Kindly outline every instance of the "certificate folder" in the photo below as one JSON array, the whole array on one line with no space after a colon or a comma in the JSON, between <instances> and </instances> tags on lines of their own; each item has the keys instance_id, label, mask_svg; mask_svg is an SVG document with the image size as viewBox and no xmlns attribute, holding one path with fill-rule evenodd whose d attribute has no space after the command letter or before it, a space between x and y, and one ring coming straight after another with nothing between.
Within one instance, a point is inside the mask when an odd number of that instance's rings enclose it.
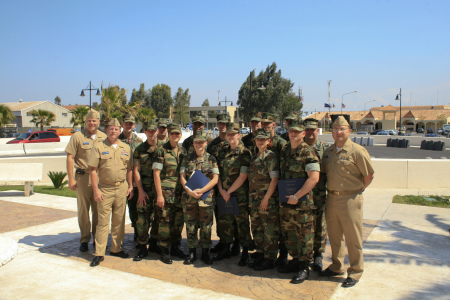
<instances>
[{"instance_id":1,"label":"certificate folder","mask_svg":"<svg viewBox=\"0 0 450 300\"><path fill-rule=\"evenodd\" d=\"M304 184L306 180L306 178L297 178L293 179L288 179L278 180L279 199L281 203L286 203L289 199L285 196L289 196L294 194L300 190ZM307 201L307 196L305 195L299 199L299 202L306 201Z\"/></svg>"},{"instance_id":2,"label":"certificate folder","mask_svg":"<svg viewBox=\"0 0 450 300\"><path fill-rule=\"evenodd\" d=\"M222 215L234 215L238 216L239 214L237 199L236 197L230 197L229 201L227 202L222 198L224 197L216 197L216 204L218 207L218 212L219 216Z\"/></svg>"},{"instance_id":3,"label":"certificate folder","mask_svg":"<svg viewBox=\"0 0 450 300\"><path fill-rule=\"evenodd\" d=\"M191 190L192 191L197 190L195 189L200 189L206 186L210 181L200 170L196 170L189 179L186 183L185 186ZM210 193L211 190L210 190L206 192L200 197L204 200L206 200L206 199Z\"/></svg>"}]
</instances>

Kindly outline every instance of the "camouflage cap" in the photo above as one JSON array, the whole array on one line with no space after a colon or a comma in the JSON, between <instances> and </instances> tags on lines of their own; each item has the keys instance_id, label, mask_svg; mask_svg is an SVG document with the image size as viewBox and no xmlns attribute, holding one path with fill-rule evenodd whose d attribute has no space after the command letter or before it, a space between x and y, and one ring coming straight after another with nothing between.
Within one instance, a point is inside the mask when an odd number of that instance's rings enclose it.
<instances>
[{"instance_id":1,"label":"camouflage cap","mask_svg":"<svg viewBox=\"0 0 450 300\"><path fill-rule=\"evenodd\" d=\"M217 113L216 120L217 118L217 123L228 123L232 120L231 119L228 113L219 113L218 115Z\"/></svg>"},{"instance_id":2,"label":"camouflage cap","mask_svg":"<svg viewBox=\"0 0 450 300\"><path fill-rule=\"evenodd\" d=\"M297 114L296 112L292 112L284 119L287 120L297 120L298 118Z\"/></svg>"},{"instance_id":3,"label":"camouflage cap","mask_svg":"<svg viewBox=\"0 0 450 300\"><path fill-rule=\"evenodd\" d=\"M160 127L166 127L168 126L170 122L169 122L170 120L166 118L160 118L159 117L157 126Z\"/></svg>"},{"instance_id":4,"label":"camouflage cap","mask_svg":"<svg viewBox=\"0 0 450 300\"><path fill-rule=\"evenodd\" d=\"M135 123L135 119L133 115L129 114L128 114L124 116L123 121L124 123L128 122Z\"/></svg>"},{"instance_id":5,"label":"camouflage cap","mask_svg":"<svg viewBox=\"0 0 450 300\"><path fill-rule=\"evenodd\" d=\"M305 131L303 130L305 130L305 126L298 120L293 120L291 126L290 124L289 130Z\"/></svg>"},{"instance_id":6,"label":"camouflage cap","mask_svg":"<svg viewBox=\"0 0 450 300\"><path fill-rule=\"evenodd\" d=\"M251 116L250 121L251 123L251 121L255 121L260 122L261 120L262 113L260 112L259 112L255 115Z\"/></svg>"},{"instance_id":7,"label":"camouflage cap","mask_svg":"<svg viewBox=\"0 0 450 300\"><path fill-rule=\"evenodd\" d=\"M86 118L87 119L100 119L100 114L99 112L94 110L91 110L87 113Z\"/></svg>"},{"instance_id":8,"label":"camouflage cap","mask_svg":"<svg viewBox=\"0 0 450 300\"><path fill-rule=\"evenodd\" d=\"M332 125L332 127L337 126L347 126L351 127L350 126L348 122L345 118L344 116L338 116L335 120Z\"/></svg>"},{"instance_id":9,"label":"camouflage cap","mask_svg":"<svg viewBox=\"0 0 450 300\"><path fill-rule=\"evenodd\" d=\"M172 123L167 126L168 128L168 132L169 134L173 132L178 133L182 134L181 133L181 125L177 123Z\"/></svg>"},{"instance_id":10,"label":"camouflage cap","mask_svg":"<svg viewBox=\"0 0 450 300\"><path fill-rule=\"evenodd\" d=\"M230 123L226 132L227 133L239 133L240 129L239 124L235 123Z\"/></svg>"},{"instance_id":11,"label":"camouflage cap","mask_svg":"<svg viewBox=\"0 0 450 300\"><path fill-rule=\"evenodd\" d=\"M149 121L145 122L144 126L144 130L157 130L158 126L158 122L157 124L156 120L151 120L153 121Z\"/></svg>"},{"instance_id":12,"label":"camouflage cap","mask_svg":"<svg viewBox=\"0 0 450 300\"><path fill-rule=\"evenodd\" d=\"M312 118L308 118L308 119L303 120L303 122L305 125L305 129L317 129L319 126L319 121L316 119Z\"/></svg>"},{"instance_id":13,"label":"camouflage cap","mask_svg":"<svg viewBox=\"0 0 450 300\"><path fill-rule=\"evenodd\" d=\"M270 132L260 128L261 129L257 129L256 135L255 138L269 139L270 137Z\"/></svg>"},{"instance_id":14,"label":"camouflage cap","mask_svg":"<svg viewBox=\"0 0 450 300\"><path fill-rule=\"evenodd\" d=\"M269 123L272 122L276 122L277 115L272 113L266 112L264 112L262 113L261 122Z\"/></svg>"},{"instance_id":15,"label":"camouflage cap","mask_svg":"<svg viewBox=\"0 0 450 300\"><path fill-rule=\"evenodd\" d=\"M206 131L197 131L195 136L194 137L193 141L195 142L196 141L207 141L208 139L208 135Z\"/></svg>"},{"instance_id":16,"label":"camouflage cap","mask_svg":"<svg viewBox=\"0 0 450 300\"><path fill-rule=\"evenodd\" d=\"M105 120L105 126L116 126L120 127L121 125L119 121L118 122L117 118L113 118L115 119L109 119Z\"/></svg>"},{"instance_id":17,"label":"camouflage cap","mask_svg":"<svg viewBox=\"0 0 450 300\"><path fill-rule=\"evenodd\" d=\"M198 122L204 124L205 122L205 118L202 116L196 116L192 118L192 123Z\"/></svg>"}]
</instances>

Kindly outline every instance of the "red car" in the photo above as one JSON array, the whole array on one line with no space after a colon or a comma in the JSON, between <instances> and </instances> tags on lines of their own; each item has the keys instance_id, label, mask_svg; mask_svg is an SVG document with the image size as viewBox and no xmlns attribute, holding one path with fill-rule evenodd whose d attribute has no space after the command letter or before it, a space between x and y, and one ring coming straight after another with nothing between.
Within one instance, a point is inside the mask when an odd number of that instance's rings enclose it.
<instances>
[{"instance_id":1,"label":"red car","mask_svg":"<svg viewBox=\"0 0 450 300\"><path fill-rule=\"evenodd\" d=\"M37 131L35 132L31 132L23 133L15 139L7 142L7 144L26 143L31 143L52 142L60 142L60 138L55 132L49 131Z\"/></svg>"}]
</instances>

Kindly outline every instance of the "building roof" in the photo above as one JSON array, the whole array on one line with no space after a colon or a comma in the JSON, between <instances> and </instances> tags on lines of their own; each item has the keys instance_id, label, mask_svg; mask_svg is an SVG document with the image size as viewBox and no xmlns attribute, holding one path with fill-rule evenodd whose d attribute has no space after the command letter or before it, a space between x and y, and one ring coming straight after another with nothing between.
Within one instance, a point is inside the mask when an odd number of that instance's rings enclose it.
<instances>
[{"instance_id":1,"label":"building roof","mask_svg":"<svg viewBox=\"0 0 450 300\"><path fill-rule=\"evenodd\" d=\"M8 106L11 110L12 111L22 111L47 102L67 110L65 107L57 105L51 101L45 100L46 101L42 101L22 102L14 102L4 103L4 105Z\"/></svg>"},{"instance_id":2,"label":"building roof","mask_svg":"<svg viewBox=\"0 0 450 300\"><path fill-rule=\"evenodd\" d=\"M66 105L61 107L63 107L71 111L71 110L76 109L76 108L81 106L84 107L89 107L89 105L80 105L76 104L78 105Z\"/></svg>"}]
</instances>

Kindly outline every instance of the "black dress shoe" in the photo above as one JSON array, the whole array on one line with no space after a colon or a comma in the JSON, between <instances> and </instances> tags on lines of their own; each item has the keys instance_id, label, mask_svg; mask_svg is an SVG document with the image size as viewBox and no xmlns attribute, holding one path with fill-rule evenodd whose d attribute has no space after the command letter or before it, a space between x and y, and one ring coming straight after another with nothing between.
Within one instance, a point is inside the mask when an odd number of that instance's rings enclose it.
<instances>
[{"instance_id":1,"label":"black dress shoe","mask_svg":"<svg viewBox=\"0 0 450 300\"><path fill-rule=\"evenodd\" d=\"M216 244L212 249L211 247L210 253L218 253L223 250L225 244L220 241L218 242L220 243Z\"/></svg>"},{"instance_id":2,"label":"black dress shoe","mask_svg":"<svg viewBox=\"0 0 450 300\"><path fill-rule=\"evenodd\" d=\"M342 282L342 287L345 287L346 288L355 286L358 282L358 280L356 280L350 277L347 277L343 283Z\"/></svg>"},{"instance_id":3,"label":"black dress shoe","mask_svg":"<svg viewBox=\"0 0 450 300\"><path fill-rule=\"evenodd\" d=\"M212 260L215 261L220 261L224 259L232 257L231 256L230 249L230 245L228 244L224 244L224 248L215 256L214 256Z\"/></svg>"},{"instance_id":4,"label":"black dress shoe","mask_svg":"<svg viewBox=\"0 0 450 300\"><path fill-rule=\"evenodd\" d=\"M170 252L172 256L178 256L180 258L184 259L186 258L186 254L177 246L172 246Z\"/></svg>"},{"instance_id":5,"label":"black dress shoe","mask_svg":"<svg viewBox=\"0 0 450 300\"><path fill-rule=\"evenodd\" d=\"M118 252L110 252L110 255L113 256L119 257L122 258L128 258L129 256L128 254L122 251Z\"/></svg>"},{"instance_id":6,"label":"black dress shoe","mask_svg":"<svg viewBox=\"0 0 450 300\"><path fill-rule=\"evenodd\" d=\"M205 264L209 265L213 264L213 258L212 260L209 254L209 248L203 248L202 251L201 259Z\"/></svg>"},{"instance_id":7,"label":"black dress shoe","mask_svg":"<svg viewBox=\"0 0 450 300\"><path fill-rule=\"evenodd\" d=\"M104 256L95 256L91 263L90 264L91 267L94 267L99 265L101 261L102 262L104 260Z\"/></svg>"},{"instance_id":8,"label":"black dress shoe","mask_svg":"<svg viewBox=\"0 0 450 300\"><path fill-rule=\"evenodd\" d=\"M299 284L303 282L309 278L309 268L304 264L301 268L301 269L297 275L293 277L291 281L289 282L295 284Z\"/></svg>"},{"instance_id":9,"label":"black dress shoe","mask_svg":"<svg viewBox=\"0 0 450 300\"><path fill-rule=\"evenodd\" d=\"M321 256L317 256L314 258L314 262L312 267L314 271L316 271L321 272L323 268L322 259L322 254L319 255Z\"/></svg>"},{"instance_id":10,"label":"black dress shoe","mask_svg":"<svg viewBox=\"0 0 450 300\"><path fill-rule=\"evenodd\" d=\"M171 258L169 249L165 247L161 249L161 261L166 264L171 264L173 263Z\"/></svg>"},{"instance_id":11,"label":"black dress shoe","mask_svg":"<svg viewBox=\"0 0 450 300\"><path fill-rule=\"evenodd\" d=\"M149 239L149 244L148 251L150 252L154 252L158 254L161 254L161 250L158 245L157 243L157 239L151 239L153 238Z\"/></svg>"},{"instance_id":12,"label":"black dress shoe","mask_svg":"<svg viewBox=\"0 0 450 300\"><path fill-rule=\"evenodd\" d=\"M288 254L287 250L281 250L278 257L275 262L275 266L280 267L286 266L288 263Z\"/></svg>"},{"instance_id":13,"label":"black dress shoe","mask_svg":"<svg viewBox=\"0 0 450 300\"><path fill-rule=\"evenodd\" d=\"M278 267L277 271L280 273L294 273L299 271L300 265L299 261L296 259L292 259L294 260L290 260L285 266L279 267Z\"/></svg>"},{"instance_id":14,"label":"black dress shoe","mask_svg":"<svg viewBox=\"0 0 450 300\"><path fill-rule=\"evenodd\" d=\"M262 271L270 269L272 269L275 267L273 259L268 259L264 258L262 261L254 266L254 270L257 271Z\"/></svg>"},{"instance_id":15,"label":"black dress shoe","mask_svg":"<svg viewBox=\"0 0 450 300\"><path fill-rule=\"evenodd\" d=\"M257 254L256 258L248 263L248 267L250 268L254 268L254 267L262 262L264 258L264 254L262 253L257 253Z\"/></svg>"},{"instance_id":16,"label":"black dress shoe","mask_svg":"<svg viewBox=\"0 0 450 300\"><path fill-rule=\"evenodd\" d=\"M238 264L238 266L246 266L248 264L249 260L248 247L243 247L243 248L240 260Z\"/></svg>"},{"instance_id":17,"label":"black dress shoe","mask_svg":"<svg viewBox=\"0 0 450 300\"><path fill-rule=\"evenodd\" d=\"M147 256L148 256L148 252L147 247L146 245L140 245L140 250L138 254L134 257L133 261L141 261L143 259Z\"/></svg>"},{"instance_id":18,"label":"black dress shoe","mask_svg":"<svg viewBox=\"0 0 450 300\"><path fill-rule=\"evenodd\" d=\"M341 273L332 271L328 268L324 270L319 273L319 276L324 277L336 276L341 275Z\"/></svg>"},{"instance_id":19,"label":"black dress shoe","mask_svg":"<svg viewBox=\"0 0 450 300\"><path fill-rule=\"evenodd\" d=\"M84 242L80 244L79 250L82 252L87 252L88 250L88 243Z\"/></svg>"},{"instance_id":20,"label":"black dress shoe","mask_svg":"<svg viewBox=\"0 0 450 300\"><path fill-rule=\"evenodd\" d=\"M189 265L194 263L194 262L197 258L196 252L196 248L190 248L189 251L189 253L186 258L184 262L185 265Z\"/></svg>"}]
</instances>

